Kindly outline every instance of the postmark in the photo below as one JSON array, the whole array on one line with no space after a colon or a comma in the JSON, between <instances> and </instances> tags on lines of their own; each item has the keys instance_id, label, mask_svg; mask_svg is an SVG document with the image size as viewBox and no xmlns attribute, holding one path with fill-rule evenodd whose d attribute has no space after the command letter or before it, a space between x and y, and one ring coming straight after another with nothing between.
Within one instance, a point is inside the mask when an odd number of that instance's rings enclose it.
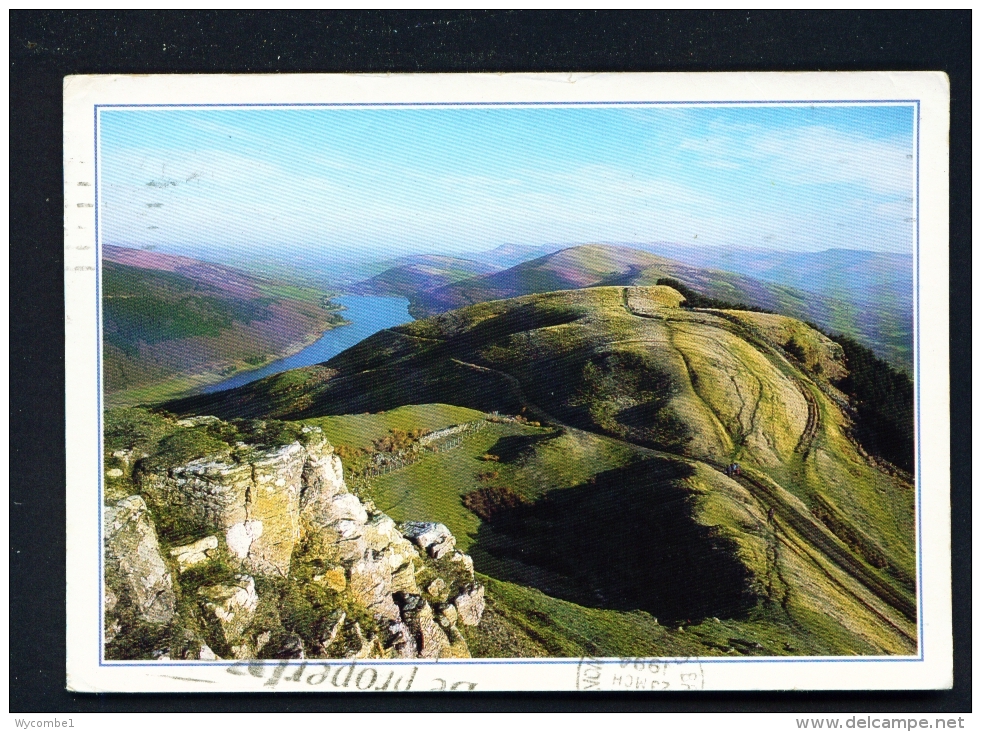
<instances>
[{"instance_id":1,"label":"postmark","mask_svg":"<svg viewBox=\"0 0 981 732\"><path fill-rule=\"evenodd\" d=\"M695 691L705 689L704 666L695 659L652 659L636 658L602 659L583 656L576 667L576 691Z\"/></svg>"}]
</instances>

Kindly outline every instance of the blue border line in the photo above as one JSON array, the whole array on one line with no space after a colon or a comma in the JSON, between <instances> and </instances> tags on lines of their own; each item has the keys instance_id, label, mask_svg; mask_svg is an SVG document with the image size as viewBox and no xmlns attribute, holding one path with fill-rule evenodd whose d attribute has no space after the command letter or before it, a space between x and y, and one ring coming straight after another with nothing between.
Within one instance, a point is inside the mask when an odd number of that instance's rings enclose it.
<instances>
[{"instance_id":1,"label":"blue border line","mask_svg":"<svg viewBox=\"0 0 981 732\"><path fill-rule=\"evenodd\" d=\"M922 432L920 428L921 404L919 383L920 373L920 136L920 99L861 100L806 100L773 102L759 101L710 101L688 102L653 101L567 102L434 102L412 103L332 103L126 104L94 104L94 148L95 220L97 347L97 406L98 444L103 450L101 268L101 244L99 236L99 114L101 109L129 109L224 108L410 108L494 107L669 106L754 106L767 107L819 105L839 106L848 105L878 106L912 104L915 110L916 127L915 148L916 167L915 186L916 221L915 234L915 322L914 333L916 402L915 407L916 456L915 475L917 501L915 509L916 529L918 636L918 656L756 658L750 657L736 658L698 657L694 659L667 658L658 660L673 661L696 661L700 663L844 663L925 662L922 578L922 537L921 514L922 486ZM99 571L99 667L135 667L139 666L172 667L232 666L244 662L136 662L104 660L103 540L102 536L104 479L103 457L100 453L98 473L99 501L98 553ZM501 665L529 664L543 665L580 663L579 658L542 660L526 659L483 659L424 661L372 660L377 665L458 665L462 664ZM253 661L249 664L282 665L283 660ZM319 664L321 659L310 659L286 665ZM323 659L337 661L345 659Z\"/></svg>"},{"instance_id":2,"label":"blue border line","mask_svg":"<svg viewBox=\"0 0 981 732\"><path fill-rule=\"evenodd\" d=\"M314 658L299 660L282 659L256 660L168 662L154 661L125 661L105 662L101 666L118 668L133 667L199 667L206 666L219 668L245 665L278 666L285 664L291 667L325 665L345 666L354 663L360 666L414 666L485 665L489 666L523 664L546 666L579 664L582 660L576 656L571 658L547 659L521 658L517 659L445 659L431 660ZM636 657L640 660L670 663L697 663L701 664L716 663L801 663L886 662L890 663L905 662L921 662L920 658L911 656L877 657L750 657L731 658L711 657ZM619 663L623 659L619 657L591 659L603 664Z\"/></svg>"},{"instance_id":3,"label":"blue border line","mask_svg":"<svg viewBox=\"0 0 981 732\"><path fill-rule=\"evenodd\" d=\"M584 102L566 101L544 102L468 102L362 103L358 102L338 103L224 103L168 104L164 103L150 104L108 104L96 105L96 108L124 108L141 109L164 108L233 108L238 107L253 108L301 108L308 107L331 108L362 107L360 108L379 107L423 108L428 107L514 107L529 106L538 107L561 106L571 107L582 106L711 106L715 105L734 106L798 106L819 104L839 106L846 105L864 105L918 104L919 100L915 99L870 100L806 100L771 102L761 101L741 101L709 100L696 102L648 101L641 100L633 101Z\"/></svg>"},{"instance_id":4,"label":"blue border line","mask_svg":"<svg viewBox=\"0 0 981 732\"><path fill-rule=\"evenodd\" d=\"M921 406L920 379L921 375L920 364L920 324L921 302L920 271L920 102L916 101L916 147L915 151L916 161L915 257L915 326L914 330L915 366L914 383L916 396L915 413L916 453L915 476L917 496L916 505L916 554L918 567L917 578L917 598L919 629L918 645L920 658L925 658L924 638L923 597L923 584L922 580L923 564L922 524L921 520L922 506L922 433L920 426Z\"/></svg>"},{"instance_id":5,"label":"blue border line","mask_svg":"<svg viewBox=\"0 0 981 732\"><path fill-rule=\"evenodd\" d=\"M94 112L94 200L95 214L94 221L95 243L96 301L96 316L98 339L96 346L97 382L97 420L98 430L97 441L100 451L98 459L99 482L98 529L99 544L97 548L99 565L99 664L103 666L103 658L105 645L104 634L105 623L104 586L104 551L103 528L104 488L104 435L102 399L103 395L103 375L102 371L103 349L102 329L103 331L102 308L101 255L99 225L100 204L99 199L99 170L100 118L99 105L95 105Z\"/></svg>"}]
</instances>

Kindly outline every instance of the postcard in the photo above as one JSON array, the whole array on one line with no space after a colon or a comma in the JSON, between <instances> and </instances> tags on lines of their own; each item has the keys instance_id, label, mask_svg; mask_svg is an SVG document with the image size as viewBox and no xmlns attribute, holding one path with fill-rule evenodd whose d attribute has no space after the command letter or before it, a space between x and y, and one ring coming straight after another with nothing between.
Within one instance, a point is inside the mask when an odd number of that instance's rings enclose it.
<instances>
[{"instance_id":1,"label":"postcard","mask_svg":"<svg viewBox=\"0 0 981 732\"><path fill-rule=\"evenodd\" d=\"M67 687L82 692L210 692L621 691L948 688L952 681L949 478L947 145L949 92L943 73L79 76L64 79L65 261L68 482Z\"/></svg>"}]
</instances>

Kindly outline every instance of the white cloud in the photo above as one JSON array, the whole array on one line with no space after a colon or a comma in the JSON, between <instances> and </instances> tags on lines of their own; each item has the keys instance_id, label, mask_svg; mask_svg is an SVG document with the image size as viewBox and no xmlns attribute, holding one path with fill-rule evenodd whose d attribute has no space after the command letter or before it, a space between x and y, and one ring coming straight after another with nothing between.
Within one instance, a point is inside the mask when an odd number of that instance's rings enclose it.
<instances>
[{"instance_id":1,"label":"white cloud","mask_svg":"<svg viewBox=\"0 0 981 732\"><path fill-rule=\"evenodd\" d=\"M435 173L396 159L370 164L328 149L309 150L296 166L295 141L275 142L276 156L260 146L255 155L219 151L115 150L105 158L101 196L107 240L126 243L192 240L199 244L232 242L385 247L400 245L452 249L517 242L668 240L747 245L788 244L815 247L840 245L843 237L850 245L897 249L908 245L912 167L907 150L896 141L875 140L818 125L770 132L753 125L728 125L672 143L672 150L643 149L634 160L574 165L567 161L530 159L527 166L467 170L466 165ZM214 134L250 134L218 124ZM819 194L804 189L813 186L827 188Z\"/></svg>"},{"instance_id":2,"label":"white cloud","mask_svg":"<svg viewBox=\"0 0 981 732\"><path fill-rule=\"evenodd\" d=\"M898 140L874 139L818 125L770 131L751 125L734 126L728 125L720 136L687 138L679 145L680 149L694 153L701 164L714 168L756 170L761 179L792 185L837 184L859 185L876 194L894 195L910 192L913 184L913 164L912 149Z\"/></svg>"}]
</instances>

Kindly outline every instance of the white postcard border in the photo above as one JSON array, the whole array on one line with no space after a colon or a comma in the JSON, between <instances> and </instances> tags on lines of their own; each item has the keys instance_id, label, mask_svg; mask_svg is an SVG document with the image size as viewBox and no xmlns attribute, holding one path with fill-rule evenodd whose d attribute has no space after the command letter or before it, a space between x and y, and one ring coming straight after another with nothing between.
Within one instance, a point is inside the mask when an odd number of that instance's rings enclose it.
<instances>
[{"instance_id":1,"label":"white postcard border","mask_svg":"<svg viewBox=\"0 0 981 732\"><path fill-rule=\"evenodd\" d=\"M378 688L389 674L413 690L656 690L653 682L671 675L675 688L723 690L948 688L952 680L950 569L948 305L948 161L949 87L945 74L929 72L852 72L844 73L629 74L249 75L69 76L64 84L67 523L67 686L75 691L356 691L360 679L377 679L365 688ZM101 458L98 248L98 176L95 143L99 108L124 106L392 106L673 104L916 104L917 178L915 356L917 411L917 510L920 646L916 657L647 659L643 661L612 659L533 659L333 662L309 662L297 677L300 662L103 662L101 630Z\"/></svg>"}]
</instances>

